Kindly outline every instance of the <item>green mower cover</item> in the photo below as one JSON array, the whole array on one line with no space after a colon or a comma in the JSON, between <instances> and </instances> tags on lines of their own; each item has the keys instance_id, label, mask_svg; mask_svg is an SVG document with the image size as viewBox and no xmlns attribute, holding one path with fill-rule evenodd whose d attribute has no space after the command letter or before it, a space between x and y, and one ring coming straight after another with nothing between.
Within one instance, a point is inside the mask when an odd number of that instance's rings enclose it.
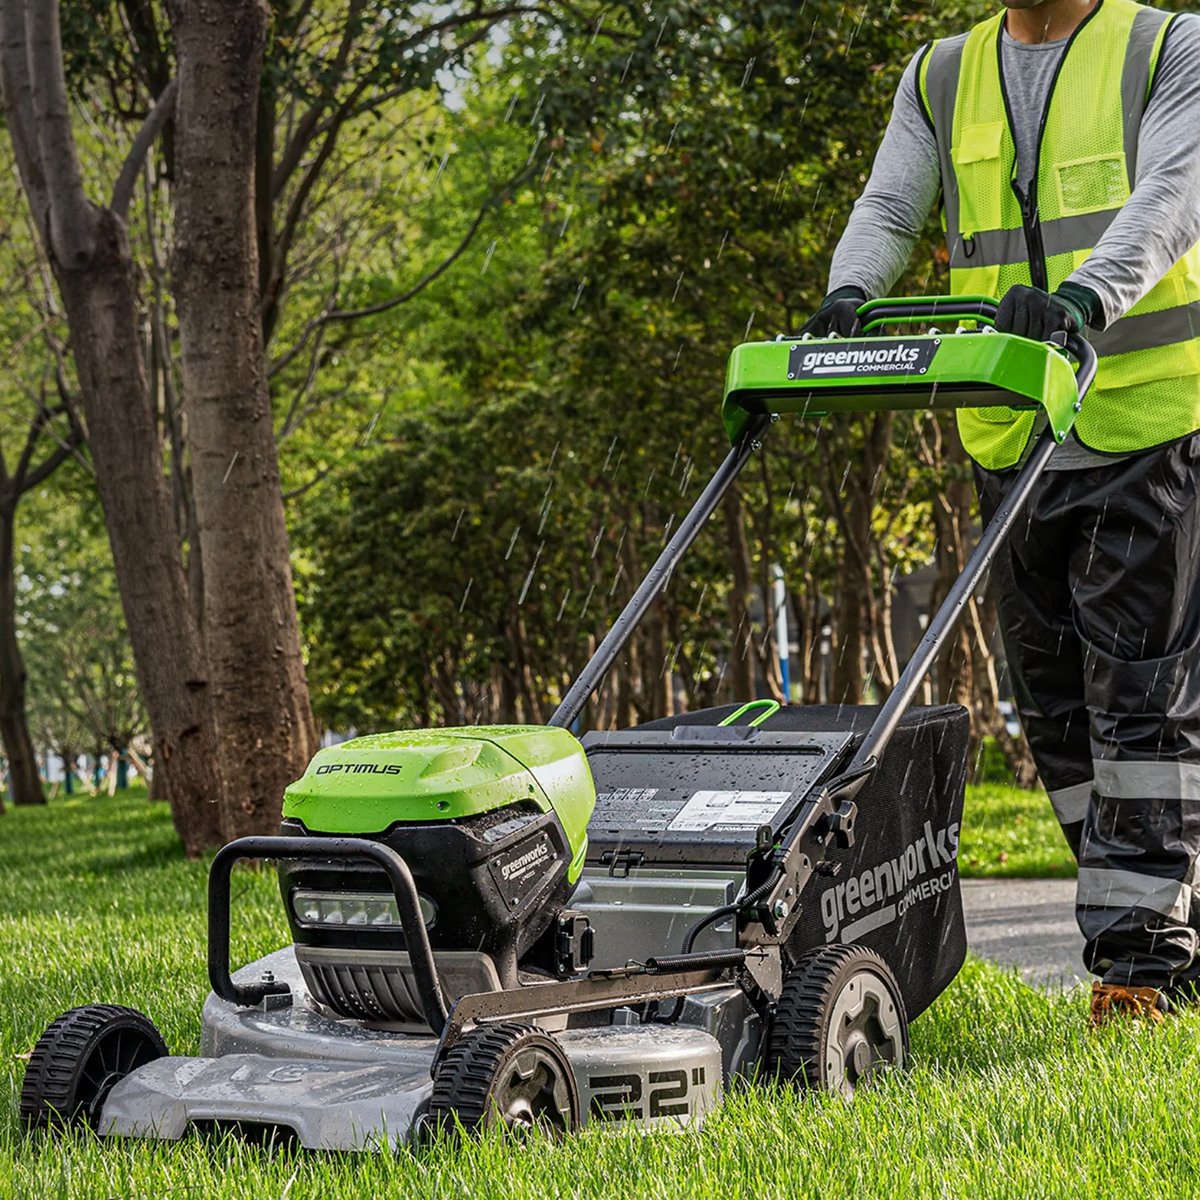
<instances>
[{"instance_id":1,"label":"green mower cover","mask_svg":"<svg viewBox=\"0 0 1200 1200\"><path fill-rule=\"evenodd\" d=\"M1074 371L1064 352L1051 345L981 327L960 329L956 332L818 339L796 337L741 344L732 351L728 363L722 414L731 442L736 442L752 413L798 414L817 418L833 412L914 409L997 408L998 419L1007 420L1011 410L1044 409L1056 440L1062 443L1075 422L1078 394ZM879 314L864 328L866 333L891 320Z\"/></svg>"},{"instance_id":2,"label":"green mower cover","mask_svg":"<svg viewBox=\"0 0 1200 1200\"><path fill-rule=\"evenodd\" d=\"M587 825L595 804L595 788L583 748L571 732L554 726L480 726L419 731L405 731L360 737L317 752L302 778L285 790L283 816L301 821L310 833L378 835L397 822L445 822L481 814L521 801L532 801L543 811L556 811L573 853L568 878L574 883L582 869L587 847Z\"/></svg>"}]
</instances>

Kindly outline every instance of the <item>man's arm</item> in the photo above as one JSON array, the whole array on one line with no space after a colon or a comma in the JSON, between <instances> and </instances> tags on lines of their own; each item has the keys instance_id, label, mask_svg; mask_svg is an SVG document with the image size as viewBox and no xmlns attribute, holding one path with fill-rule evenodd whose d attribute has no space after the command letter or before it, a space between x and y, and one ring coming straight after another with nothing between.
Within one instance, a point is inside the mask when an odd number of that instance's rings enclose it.
<instances>
[{"instance_id":1,"label":"man's arm","mask_svg":"<svg viewBox=\"0 0 1200 1200\"><path fill-rule=\"evenodd\" d=\"M1085 263L1071 274L1070 281L1090 288L1100 297L1107 325L1112 323L1134 306L1200 238L1200 16L1180 14L1167 32L1150 98L1140 128L1134 190Z\"/></svg>"},{"instance_id":2,"label":"man's arm","mask_svg":"<svg viewBox=\"0 0 1200 1200\"><path fill-rule=\"evenodd\" d=\"M907 65L897 91L893 111L864 191L855 205L832 260L828 290L857 286L869 299L887 295L903 271L939 193L941 181L936 139L921 107L915 76L920 54Z\"/></svg>"}]
</instances>

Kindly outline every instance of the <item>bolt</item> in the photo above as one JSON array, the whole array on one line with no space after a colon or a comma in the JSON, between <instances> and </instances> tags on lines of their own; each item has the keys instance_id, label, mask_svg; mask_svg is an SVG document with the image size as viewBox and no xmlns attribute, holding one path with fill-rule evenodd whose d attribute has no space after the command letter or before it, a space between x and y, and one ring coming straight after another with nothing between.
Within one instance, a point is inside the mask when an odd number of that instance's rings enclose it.
<instances>
[{"instance_id":1,"label":"bolt","mask_svg":"<svg viewBox=\"0 0 1200 1200\"><path fill-rule=\"evenodd\" d=\"M275 982L275 977L272 971L268 970L262 973L261 980L264 983L269 984Z\"/></svg>"},{"instance_id":2,"label":"bolt","mask_svg":"<svg viewBox=\"0 0 1200 1200\"><path fill-rule=\"evenodd\" d=\"M780 899L775 902L772 911L773 915L778 921L786 918L790 910L788 903L784 899Z\"/></svg>"}]
</instances>

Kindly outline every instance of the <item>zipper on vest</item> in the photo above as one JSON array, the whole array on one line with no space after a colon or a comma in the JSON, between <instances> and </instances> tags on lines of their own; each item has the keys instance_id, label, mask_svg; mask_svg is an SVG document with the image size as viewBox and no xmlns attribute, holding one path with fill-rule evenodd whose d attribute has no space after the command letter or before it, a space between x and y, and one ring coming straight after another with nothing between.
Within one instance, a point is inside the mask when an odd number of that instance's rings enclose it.
<instances>
[{"instance_id":1,"label":"zipper on vest","mask_svg":"<svg viewBox=\"0 0 1200 1200\"><path fill-rule=\"evenodd\" d=\"M999 82L1008 126L1014 146L1014 164L1010 185L1020 207L1032 286L1049 291L1048 272L1038 208L1037 195L1042 145L1054 94L1059 77L1076 38L1101 8L1103 0L1099 1L1084 18L1069 37L1056 66L1042 111L1034 153L1034 168L1028 193L1022 190L1017 180L1019 165L1016 154L1015 127L1005 80L1003 59L1004 21L1000 27L996 40Z\"/></svg>"},{"instance_id":2,"label":"zipper on vest","mask_svg":"<svg viewBox=\"0 0 1200 1200\"><path fill-rule=\"evenodd\" d=\"M1015 179L1010 181L1012 189L1020 205L1023 227L1029 262L1031 282L1033 286L1045 290L1049 290L1047 267L1045 257L1043 235L1038 217L1036 175L1027 194L1023 192Z\"/></svg>"}]
</instances>

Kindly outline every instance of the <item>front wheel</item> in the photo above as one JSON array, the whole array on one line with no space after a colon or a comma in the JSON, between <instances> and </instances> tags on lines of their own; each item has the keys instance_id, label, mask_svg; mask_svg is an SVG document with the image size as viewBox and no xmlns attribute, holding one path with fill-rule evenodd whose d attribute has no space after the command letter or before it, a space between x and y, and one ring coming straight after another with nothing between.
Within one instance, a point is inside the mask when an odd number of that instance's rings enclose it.
<instances>
[{"instance_id":1,"label":"front wheel","mask_svg":"<svg viewBox=\"0 0 1200 1200\"><path fill-rule=\"evenodd\" d=\"M20 1116L29 1129L60 1128L83 1124L96 1128L103 1104L116 1083L140 1067L168 1054L166 1045L150 1019L132 1008L105 1004L92 1004L69 1010L50 1025L37 1042L26 1067L19 1105Z\"/></svg>"},{"instance_id":2,"label":"front wheel","mask_svg":"<svg viewBox=\"0 0 1200 1200\"><path fill-rule=\"evenodd\" d=\"M848 1097L886 1071L904 1068L909 1054L908 1025L901 993L892 971L878 954L858 946L830 944L819 948L803 957L785 981L771 1025L765 1063L767 1075L808 1088L831 1091Z\"/></svg>"},{"instance_id":3,"label":"front wheel","mask_svg":"<svg viewBox=\"0 0 1200 1200\"><path fill-rule=\"evenodd\" d=\"M463 1034L438 1067L426 1122L429 1130L454 1130L456 1120L467 1134L480 1133L497 1125L517 1133L539 1128L553 1135L567 1134L578 1127L580 1118L578 1093L571 1065L554 1037L531 1026L512 1022L481 1025Z\"/></svg>"}]
</instances>

